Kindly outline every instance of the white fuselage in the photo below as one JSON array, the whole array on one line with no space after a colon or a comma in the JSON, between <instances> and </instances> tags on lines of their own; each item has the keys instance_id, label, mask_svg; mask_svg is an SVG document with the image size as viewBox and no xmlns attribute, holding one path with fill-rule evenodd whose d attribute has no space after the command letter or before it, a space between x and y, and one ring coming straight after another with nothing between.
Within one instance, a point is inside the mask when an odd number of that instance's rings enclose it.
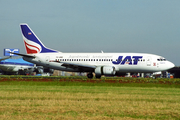
<instances>
[{"instance_id":1,"label":"white fuselage","mask_svg":"<svg viewBox=\"0 0 180 120\"><path fill-rule=\"evenodd\" d=\"M23 57L24 60L40 65L54 69L65 71L80 72L93 72L95 71L90 71L87 69L81 69L74 67L63 66L63 64L69 64L69 63L79 66L83 65L86 66L92 66L96 67L101 66L111 66L115 67L115 71L118 72L151 72L164 71L174 67L174 64L162 57L157 55L152 54L138 53L64 53L58 52L60 53L46 53L34 54L32 55L36 57L35 58Z\"/></svg>"},{"instance_id":2,"label":"white fuselage","mask_svg":"<svg viewBox=\"0 0 180 120\"><path fill-rule=\"evenodd\" d=\"M22 70L30 68L32 69L33 67L32 66L18 65L4 64L0 64L0 69L7 72L19 72L17 71Z\"/></svg>"}]
</instances>

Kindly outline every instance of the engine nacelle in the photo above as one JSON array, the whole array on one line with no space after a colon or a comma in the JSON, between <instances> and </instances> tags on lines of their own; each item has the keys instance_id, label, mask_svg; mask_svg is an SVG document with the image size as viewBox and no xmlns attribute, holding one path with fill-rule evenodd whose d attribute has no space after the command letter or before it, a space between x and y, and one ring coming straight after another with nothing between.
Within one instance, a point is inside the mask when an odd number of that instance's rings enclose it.
<instances>
[{"instance_id":1,"label":"engine nacelle","mask_svg":"<svg viewBox=\"0 0 180 120\"><path fill-rule=\"evenodd\" d=\"M36 72L37 70L37 74L41 74L45 71L41 68L37 68Z\"/></svg>"},{"instance_id":2,"label":"engine nacelle","mask_svg":"<svg viewBox=\"0 0 180 120\"><path fill-rule=\"evenodd\" d=\"M115 75L116 71L115 72L115 67L113 66L99 66L101 67L97 67L95 70L95 74L98 75Z\"/></svg>"}]
</instances>

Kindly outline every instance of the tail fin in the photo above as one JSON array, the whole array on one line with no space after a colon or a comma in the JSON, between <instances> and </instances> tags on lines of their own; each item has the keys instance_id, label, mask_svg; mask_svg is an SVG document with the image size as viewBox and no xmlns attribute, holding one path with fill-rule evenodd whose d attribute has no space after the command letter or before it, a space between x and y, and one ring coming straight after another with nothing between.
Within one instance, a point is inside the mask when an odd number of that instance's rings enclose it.
<instances>
[{"instance_id":1,"label":"tail fin","mask_svg":"<svg viewBox=\"0 0 180 120\"><path fill-rule=\"evenodd\" d=\"M31 54L42 53L48 53L57 52L59 51L53 50L44 46L43 44L40 40L31 29L27 24L20 24L21 29L24 42L27 54Z\"/></svg>"}]
</instances>

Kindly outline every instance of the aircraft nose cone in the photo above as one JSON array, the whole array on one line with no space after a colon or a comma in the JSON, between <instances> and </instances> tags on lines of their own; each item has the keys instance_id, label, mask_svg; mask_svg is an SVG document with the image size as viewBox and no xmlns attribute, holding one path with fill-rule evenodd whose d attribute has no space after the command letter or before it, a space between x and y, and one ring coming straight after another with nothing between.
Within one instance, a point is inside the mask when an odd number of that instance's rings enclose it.
<instances>
[{"instance_id":1,"label":"aircraft nose cone","mask_svg":"<svg viewBox=\"0 0 180 120\"><path fill-rule=\"evenodd\" d=\"M171 62L168 62L168 68L170 69L176 66Z\"/></svg>"}]
</instances>

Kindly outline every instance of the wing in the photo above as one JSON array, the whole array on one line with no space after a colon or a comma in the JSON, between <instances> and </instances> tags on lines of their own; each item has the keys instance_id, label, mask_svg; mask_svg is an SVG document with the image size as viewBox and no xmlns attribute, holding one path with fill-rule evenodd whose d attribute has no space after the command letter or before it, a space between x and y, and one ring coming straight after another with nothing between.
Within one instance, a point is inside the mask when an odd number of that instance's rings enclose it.
<instances>
[{"instance_id":1,"label":"wing","mask_svg":"<svg viewBox=\"0 0 180 120\"><path fill-rule=\"evenodd\" d=\"M69 68L78 69L79 71L88 72L93 72L96 67L97 66L83 64L72 63L66 62L64 62L60 61L62 62L58 61L53 61L55 62L62 63L61 67L62 66L63 66L67 68Z\"/></svg>"},{"instance_id":2,"label":"wing","mask_svg":"<svg viewBox=\"0 0 180 120\"><path fill-rule=\"evenodd\" d=\"M11 58L11 55L10 57L2 58L0 60L1 61Z\"/></svg>"}]
</instances>

